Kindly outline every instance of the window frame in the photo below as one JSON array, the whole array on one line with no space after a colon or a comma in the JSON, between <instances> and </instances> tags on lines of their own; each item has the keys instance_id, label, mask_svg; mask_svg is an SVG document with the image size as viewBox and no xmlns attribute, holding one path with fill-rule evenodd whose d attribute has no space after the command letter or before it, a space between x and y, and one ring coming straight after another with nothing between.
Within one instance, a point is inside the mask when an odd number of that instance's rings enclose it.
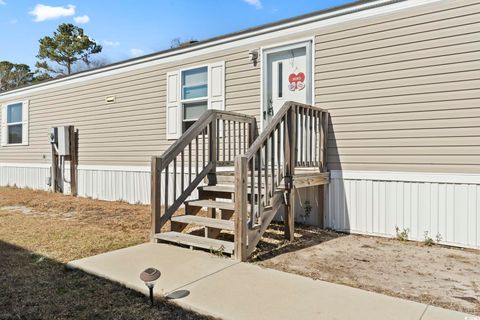
<instances>
[{"instance_id":1,"label":"window frame","mask_svg":"<svg viewBox=\"0 0 480 320\"><path fill-rule=\"evenodd\" d=\"M20 146L28 146L28 139L24 136L29 134L28 126L29 118L27 113L29 112L29 100L21 100L19 101L12 101L2 104L1 108L5 110L5 115L6 119L2 120L2 129L0 135L5 135L5 142L1 147ZM20 122L13 122L9 123L8 118L9 106L15 105L18 104L21 106L22 113L22 117ZM17 143L10 143L9 138L9 128L16 125L21 125L21 142ZM3 124L6 127L3 131Z\"/></svg>"},{"instance_id":2,"label":"window frame","mask_svg":"<svg viewBox=\"0 0 480 320\"><path fill-rule=\"evenodd\" d=\"M197 121L200 118L194 119L185 119L185 105L198 103L205 102L207 107L205 111L208 111L210 107L210 67L208 64L194 66L185 68L179 70L179 78L180 100L181 112L182 134L187 130L189 126L186 126L186 123L193 122ZM183 77L184 73L193 70L197 69L206 69L206 75L207 79L206 86L207 84L206 92L206 96L187 99L184 99L184 85L183 87L184 78Z\"/></svg>"}]
</instances>

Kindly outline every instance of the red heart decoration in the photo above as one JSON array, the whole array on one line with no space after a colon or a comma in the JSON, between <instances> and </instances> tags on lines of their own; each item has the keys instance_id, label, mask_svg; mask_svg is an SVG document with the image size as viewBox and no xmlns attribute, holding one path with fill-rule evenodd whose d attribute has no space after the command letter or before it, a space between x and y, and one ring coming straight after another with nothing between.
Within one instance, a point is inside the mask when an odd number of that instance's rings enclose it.
<instances>
[{"instance_id":1,"label":"red heart decoration","mask_svg":"<svg viewBox=\"0 0 480 320\"><path fill-rule=\"evenodd\" d=\"M305 78L305 74L303 72L299 72L301 73L295 74L293 73L289 75L289 82L291 83L304 82Z\"/></svg>"}]
</instances>

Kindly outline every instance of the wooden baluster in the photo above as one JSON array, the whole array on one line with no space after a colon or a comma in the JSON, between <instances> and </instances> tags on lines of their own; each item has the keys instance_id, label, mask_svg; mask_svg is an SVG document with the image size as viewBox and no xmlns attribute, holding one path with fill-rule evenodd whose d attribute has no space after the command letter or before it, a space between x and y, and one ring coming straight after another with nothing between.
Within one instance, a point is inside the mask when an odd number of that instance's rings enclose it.
<instances>
[{"instance_id":1,"label":"wooden baluster","mask_svg":"<svg viewBox=\"0 0 480 320\"><path fill-rule=\"evenodd\" d=\"M264 206L268 206L269 204L269 196L268 198L269 190L269 186L268 167L268 162L269 158L268 154L269 138L266 139L264 146L265 149L264 154L264 175L265 185L265 189Z\"/></svg>"},{"instance_id":2,"label":"wooden baluster","mask_svg":"<svg viewBox=\"0 0 480 320\"><path fill-rule=\"evenodd\" d=\"M321 155L322 157L320 146L321 148L321 140L322 134L321 136L322 122L322 111L318 112L317 122L318 122L317 128L318 132L318 138L317 142L318 152L318 165L321 170L321 160L322 162Z\"/></svg>"},{"instance_id":3,"label":"wooden baluster","mask_svg":"<svg viewBox=\"0 0 480 320\"><path fill-rule=\"evenodd\" d=\"M309 167L313 166L313 126L313 111L314 110L310 109L310 113L309 117L310 121L309 128L309 149L310 153L309 158Z\"/></svg>"},{"instance_id":4,"label":"wooden baluster","mask_svg":"<svg viewBox=\"0 0 480 320\"><path fill-rule=\"evenodd\" d=\"M270 158L271 164L271 187L270 198L271 196L272 198L276 188L275 185L275 132L274 130L271 134L271 152Z\"/></svg>"},{"instance_id":5,"label":"wooden baluster","mask_svg":"<svg viewBox=\"0 0 480 320\"><path fill-rule=\"evenodd\" d=\"M243 137L242 144L242 154L245 154L247 151L246 147L246 143L245 143L248 138L247 139L247 134L246 123L244 123L246 122L242 123L243 129L243 134L242 132Z\"/></svg>"},{"instance_id":6,"label":"wooden baluster","mask_svg":"<svg viewBox=\"0 0 480 320\"><path fill-rule=\"evenodd\" d=\"M223 144L222 151L223 162L225 163L226 161L226 134L227 136L226 127L226 121L224 120L222 120L222 126L223 130L222 143Z\"/></svg>"},{"instance_id":7,"label":"wooden baluster","mask_svg":"<svg viewBox=\"0 0 480 320\"><path fill-rule=\"evenodd\" d=\"M220 159L220 141L221 137L220 132L220 125L221 119L215 119L214 118L213 123L215 123L215 133L216 131L215 140L215 146L216 150L215 157L215 162L219 161Z\"/></svg>"},{"instance_id":8,"label":"wooden baluster","mask_svg":"<svg viewBox=\"0 0 480 320\"><path fill-rule=\"evenodd\" d=\"M176 197L176 188L177 190L176 185L177 187L176 181L177 177L176 176L177 171L176 164L176 156L173 160L173 200L175 203Z\"/></svg>"},{"instance_id":9,"label":"wooden baluster","mask_svg":"<svg viewBox=\"0 0 480 320\"><path fill-rule=\"evenodd\" d=\"M181 156L181 190L183 194L184 189L185 191L184 184L184 179L185 175L184 168L184 152L182 149Z\"/></svg>"},{"instance_id":10,"label":"wooden baluster","mask_svg":"<svg viewBox=\"0 0 480 320\"><path fill-rule=\"evenodd\" d=\"M196 150L195 155L195 160L196 176L200 175L199 174L199 154L198 156L199 150L198 143L199 139L198 138L198 134L195 138L195 146Z\"/></svg>"},{"instance_id":11,"label":"wooden baluster","mask_svg":"<svg viewBox=\"0 0 480 320\"><path fill-rule=\"evenodd\" d=\"M234 160L237 153L236 152L236 139L237 141L236 136L237 138L236 129L236 121L233 121L233 158Z\"/></svg>"},{"instance_id":12,"label":"wooden baluster","mask_svg":"<svg viewBox=\"0 0 480 320\"><path fill-rule=\"evenodd\" d=\"M308 143L309 139L308 134L308 108L304 108L304 128L305 126L304 133L305 131L304 138L304 166L308 166Z\"/></svg>"},{"instance_id":13,"label":"wooden baluster","mask_svg":"<svg viewBox=\"0 0 480 320\"><path fill-rule=\"evenodd\" d=\"M297 105L295 105L294 108L296 114L298 115L297 120L297 127L296 125L297 130L295 133L295 144L297 147L295 161L295 165L298 166L300 165L300 149L298 148L299 142L299 133L298 131L301 126L300 125L300 107Z\"/></svg>"},{"instance_id":14,"label":"wooden baluster","mask_svg":"<svg viewBox=\"0 0 480 320\"><path fill-rule=\"evenodd\" d=\"M303 118L304 120L303 113L303 109L304 108L300 109L300 146L300 165L303 166L303 140L304 130L303 132L304 127Z\"/></svg>"},{"instance_id":15,"label":"wooden baluster","mask_svg":"<svg viewBox=\"0 0 480 320\"><path fill-rule=\"evenodd\" d=\"M276 128L277 136L277 166L278 164L277 171L277 186L279 186L281 182L282 176L282 161L281 163L282 156L281 158L282 152L282 141L281 136L282 138L281 131L281 127L279 123Z\"/></svg>"},{"instance_id":16,"label":"wooden baluster","mask_svg":"<svg viewBox=\"0 0 480 320\"><path fill-rule=\"evenodd\" d=\"M192 148L191 141L188 146L188 151L189 161L188 159L189 167L188 175L189 177L189 184L191 184L192 180L191 178L192 174Z\"/></svg>"},{"instance_id":17,"label":"wooden baluster","mask_svg":"<svg viewBox=\"0 0 480 320\"><path fill-rule=\"evenodd\" d=\"M253 228L254 224L254 220L256 215L255 212L255 196L254 191L255 181L254 177L256 162L256 158L254 154L251 161L250 170L250 228Z\"/></svg>"},{"instance_id":18,"label":"wooden baluster","mask_svg":"<svg viewBox=\"0 0 480 320\"><path fill-rule=\"evenodd\" d=\"M262 192L262 171L261 164L262 160L261 153L261 149L260 147L257 153L258 157L258 167L256 171L257 171L257 189L258 193L257 206L258 207L257 214L257 223L261 225L262 205L262 198L261 200Z\"/></svg>"},{"instance_id":19,"label":"wooden baluster","mask_svg":"<svg viewBox=\"0 0 480 320\"><path fill-rule=\"evenodd\" d=\"M228 162L232 161L231 160L231 122L232 121L228 120L228 151Z\"/></svg>"},{"instance_id":20,"label":"wooden baluster","mask_svg":"<svg viewBox=\"0 0 480 320\"><path fill-rule=\"evenodd\" d=\"M238 127L239 133L238 131L239 140L238 149L238 153L236 153L236 155L243 154L242 149L242 137L243 137L242 133L242 129L243 123L241 122L238 123Z\"/></svg>"},{"instance_id":21,"label":"wooden baluster","mask_svg":"<svg viewBox=\"0 0 480 320\"><path fill-rule=\"evenodd\" d=\"M206 149L205 138L207 130L206 128L203 132L202 130L202 149L203 147L202 156L202 160L203 164L202 169L205 168L206 164L206 160L205 162L206 156Z\"/></svg>"},{"instance_id":22,"label":"wooden baluster","mask_svg":"<svg viewBox=\"0 0 480 320\"><path fill-rule=\"evenodd\" d=\"M164 209L165 213L168 209L169 205L169 187L168 183L169 179L168 180L169 172L169 165L166 165L165 170L165 192L164 197L165 195L164 207Z\"/></svg>"},{"instance_id":23,"label":"wooden baluster","mask_svg":"<svg viewBox=\"0 0 480 320\"><path fill-rule=\"evenodd\" d=\"M319 164L318 161L318 153L317 149L318 145L318 116L319 112L315 110L314 125L314 129L315 133L314 136L314 140L313 144L315 149L314 152L314 166L317 166L317 168Z\"/></svg>"},{"instance_id":24,"label":"wooden baluster","mask_svg":"<svg viewBox=\"0 0 480 320\"><path fill-rule=\"evenodd\" d=\"M209 143L208 149L209 155L209 160L212 164L212 168L208 174L208 185L216 185L216 169L218 156L218 152L219 144L217 139L218 129L217 120L215 119L209 123L209 135L208 139Z\"/></svg>"}]
</instances>

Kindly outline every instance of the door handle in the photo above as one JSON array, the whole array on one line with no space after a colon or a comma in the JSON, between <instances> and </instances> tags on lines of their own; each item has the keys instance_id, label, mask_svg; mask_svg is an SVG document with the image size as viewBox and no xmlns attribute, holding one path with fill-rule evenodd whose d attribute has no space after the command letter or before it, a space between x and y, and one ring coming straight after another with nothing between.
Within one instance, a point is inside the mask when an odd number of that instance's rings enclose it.
<instances>
[{"instance_id":1,"label":"door handle","mask_svg":"<svg viewBox=\"0 0 480 320\"><path fill-rule=\"evenodd\" d=\"M268 111L268 115L273 116L274 114L273 106L272 108L271 106L269 107L267 113Z\"/></svg>"}]
</instances>

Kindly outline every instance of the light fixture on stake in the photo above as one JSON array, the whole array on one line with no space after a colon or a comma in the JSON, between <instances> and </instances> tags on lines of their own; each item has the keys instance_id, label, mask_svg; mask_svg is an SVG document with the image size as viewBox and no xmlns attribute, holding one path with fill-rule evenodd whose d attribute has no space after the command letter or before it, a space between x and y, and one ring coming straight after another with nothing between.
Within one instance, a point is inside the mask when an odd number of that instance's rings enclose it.
<instances>
[{"instance_id":1,"label":"light fixture on stake","mask_svg":"<svg viewBox=\"0 0 480 320\"><path fill-rule=\"evenodd\" d=\"M145 284L149 289L150 301L152 307L154 302L153 297L153 289L156 281L160 278L161 274L159 270L150 267L146 269L140 274L140 278Z\"/></svg>"}]
</instances>

